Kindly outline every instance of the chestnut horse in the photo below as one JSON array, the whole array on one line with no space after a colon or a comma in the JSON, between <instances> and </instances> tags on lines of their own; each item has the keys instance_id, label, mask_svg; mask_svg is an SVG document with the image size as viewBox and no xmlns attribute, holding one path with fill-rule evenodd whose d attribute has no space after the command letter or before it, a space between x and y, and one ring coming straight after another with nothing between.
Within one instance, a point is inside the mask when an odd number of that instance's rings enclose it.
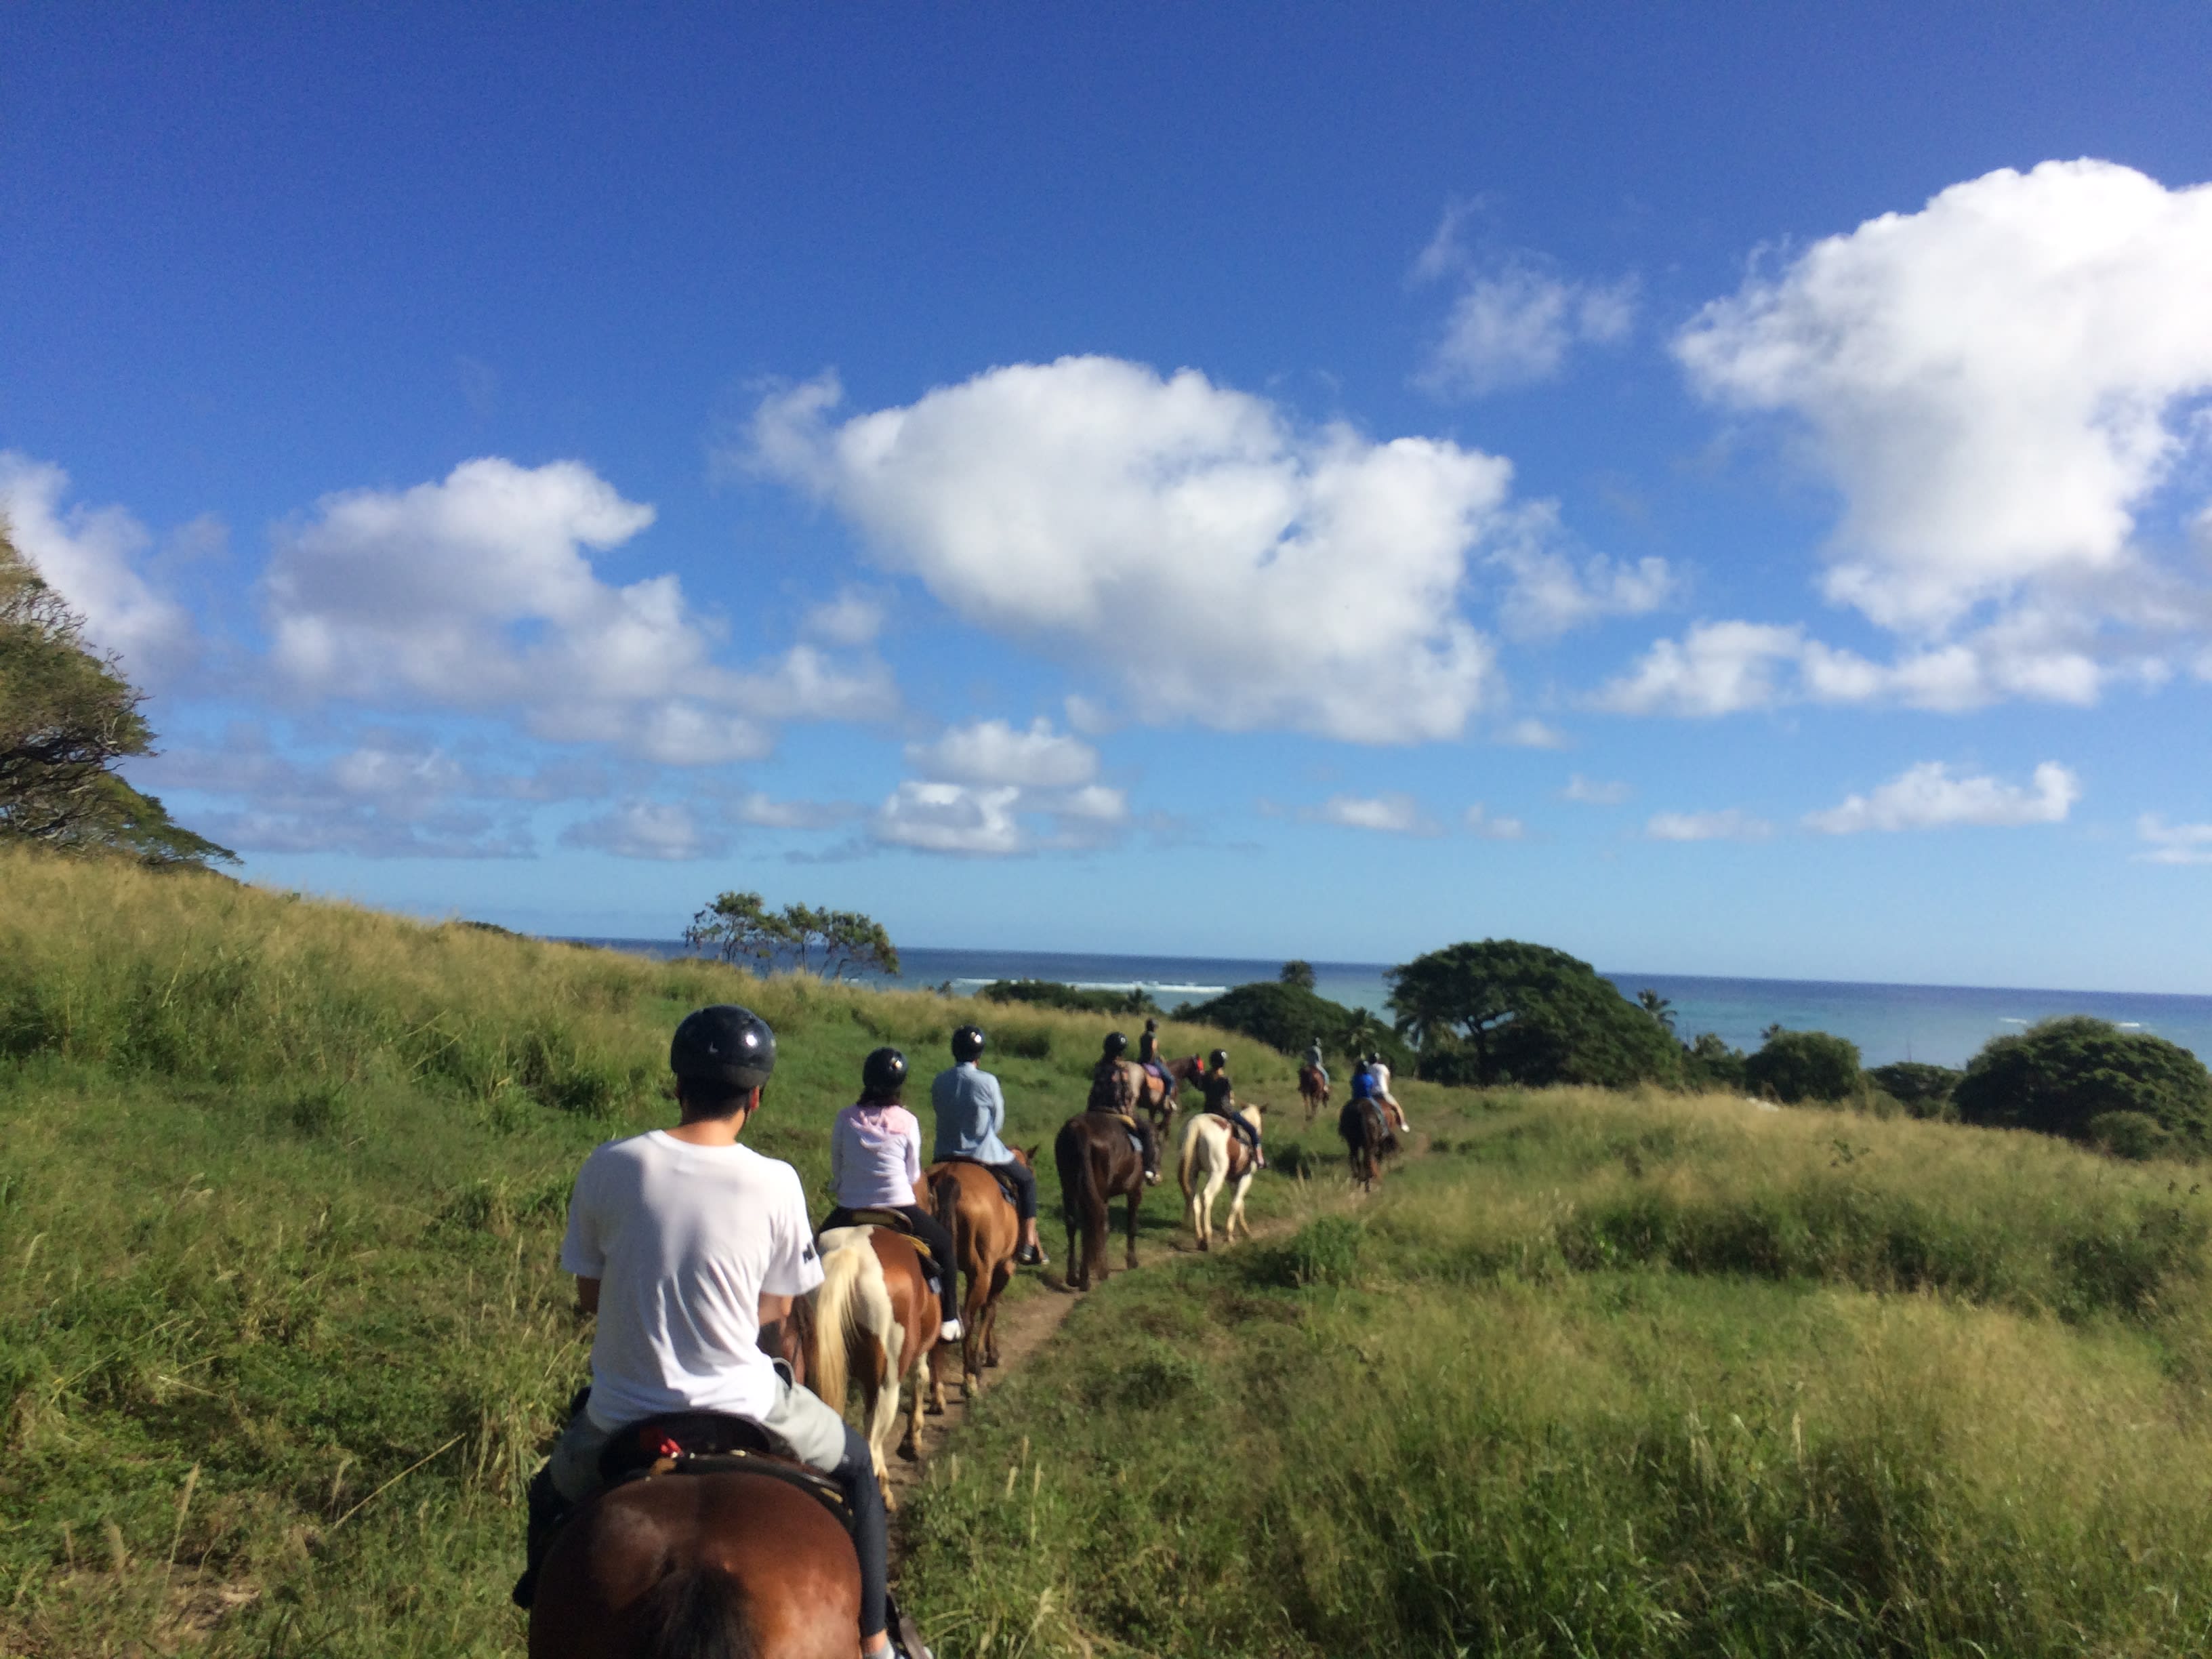
<instances>
[{"instance_id":1,"label":"chestnut horse","mask_svg":"<svg viewBox=\"0 0 2212 1659\"><path fill-rule=\"evenodd\" d=\"M1390 1129L1381 1103L1370 1097L1349 1100L1340 1113L1339 1133L1347 1146L1352 1178L1364 1190L1370 1190L1381 1179L1383 1158L1398 1150L1398 1142Z\"/></svg>"},{"instance_id":2,"label":"chestnut horse","mask_svg":"<svg viewBox=\"0 0 2212 1659\"><path fill-rule=\"evenodd\" d=\"M528 1659L851 1659L858 1646L860 1571L853 1544L839 1521L820 1503L780 1479L747 1473L720 1473L636 1480L606 1490L588 1503L562 1531L547 1558L529 1619Z\"/></svg>"},{"instance_id":3,"label":"chestnut horse","mask_svg":"<svg viewBox=\"0 0 2212 1659\"><path fill-rule=\"evenodd\" d=\"M1305 1104L1305 1123L1310 1126L1328 1102L1330 1088L1320 1069L1310 1064L1302 1064L1298 1072L1297 1083L1299 1093Z\"/></svg>"},{"instance_id":4,"label":"chestnut horse","mask_svg":"<svg viewBox=\"0 0 2212 1659\"><path fill-rule=\"evenodd\" d=\"M1186 1216L1200 1250L1211 1250L1212 1208L1225 1181L1234 1182L1224 1235L1224 1245L1233 1243L1240 1229L1249 1239L1250 1231L1244 1214L1244 1199L1257 1169L1253 1152L1237 1134L1228 1120L1212 1112L1195 1115L1186 1129L1179 1160L1180 1184L1186 1203ZM1237 1109L1262 1133L1263 1103L1241 1101Z\"/></svg>"},{"instance_id":5,"label":"chestnut horse","mask_svg":"<svg viewBox=\"0 0 2212 1659\"><path fill-rule=\"evenodd\" d=\"M1184 1059L1159 1060L1164 1079L1154 1077L1140 1062L1124 1061L1134 1074L1134 1098L1137 1108L1145 1111L1152 1119L1162 1143L1168 1142L1177 1112L1177 1098L1182 1085L1203 1073L1203 1060L1194 1054Z\"/></svg>"},{"instance_id":6,"label":"chestnut horse","mask_svg":"<svg viewBox=\"0 0 2212 1659\"><path fill-rule=\"evenodd\" d=\"M966 1288L963 1305L963 1400L970 1400L980 1383L981 1369L1000 1364L994 1322L1001 1294L1013 1278L1021 1225L1016 1212L988 1166L970 1159L949 1159L925 1170L924 1183L935 1216L954 1236L959 1270L966 1276ZM943 1363L932 1365L932 1411L945 1410ZM1014 1160L1033 1170L1040 1147L1009 1149Z\"/></svg>"},{"instance_id":7,"label":"chestnut horse","mask_svg":"<svg viewBox=\"0 0 2212 1659\"><path fill-rule=\"evenodd\" d=\"M899 1455L910 1461L919 1460L927 1368L936 1343L939 1303L927 1285L920 1255L910 1239L889 1226L837 1227L817 1240L825 1280L812 1295L813 1340L808 1367L814 1392L842 1413L851 1382L857 1381L862 1393L866 1434L887 1509L896 1507L889 1483L885 1450L898 1414L902 1380L911 1377L912 1406ZM954 1272L953 1264L939 1264L941 1271Z\"/></svg>"},{"instance_id":8,"label":"chestnut horse","mask_svg":"<svg viewBox=\"0 0 2212 1659\"><path fill-rule=\"evenodd\" d=\"M1127 1267L1137 1268L1136 1237L1139 1209L1146 1186L1142 1158L1131 1132L1115 1114L1084 1111L1068 1120L1055 1139L1055 1161L1062 1188L1063 1213L1068 1237L1067 1285L1073 1290L1088 1290L1094 1268L1102 1284L1111 1275L1106 1262L1109 1203L1112 1198L1127 1195Z\"/></svg>"}]
</instances>

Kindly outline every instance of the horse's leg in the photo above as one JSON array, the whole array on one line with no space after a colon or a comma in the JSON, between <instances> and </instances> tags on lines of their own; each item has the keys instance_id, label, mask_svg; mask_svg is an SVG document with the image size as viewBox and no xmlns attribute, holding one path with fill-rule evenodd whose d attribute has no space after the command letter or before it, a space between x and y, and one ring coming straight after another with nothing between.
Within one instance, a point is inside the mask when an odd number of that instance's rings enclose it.
<instances>
[{"instance_id":1,"label":"horse's leg","mask_svg":"<svg viewBox=\"0 0 2212 1659\"><path fill-rule=\"evenodd\" d=\"M1133 1270L1138 1267L1137 1244L1138 1215L1145 1185L1140 1175L1128 1194L1126 1227L1127 1245L1126 1260L1127 1269Z\"/></svg>"},{"instance_id":2,"label":"horse's leg","mask_svg":"<svg viewBox=\"0 0 2212 1659\"><path fill-rule=\"evenodd\" d=\"M988 1247L979 1231L970 1234L974 1243L973 1270L969 1276L967 1293L963 1304L962 1382L963 1402L972 1399L979 1383L982 1353L982 1324L989 1307L995 1302L998 1262L982 1260Z\"/></svg>"},{"instance_id":3,"label":"horse's leg","mask_svg":"<svg viewBox=\"0 0 2212 1659\"><path fill-rule=\"evenodd\" d=\"M982 1346L983 1363L988 1368L997 1368L1001 1361L995 1335L995 1323L1002 1294L1014 1275L1012 1264L1010 1260L1000 1262L994 1270L991 1289L984 1308L982 1320L985 1334Z\"/></svg>"},{"instance_id":4,"label":"horse's leg","mask_svg":"<svg viewBox=\"0 0 2212 1659\"><path fill-rule=\"evenodd\" d=\"M1244 1209L1245 1198L1254 1176L1249 1170L1238 1181L1232 1192L1231 1206L1225 1230L1225 1243L1233 1244L1240 1231L1249 1241L1249 1229Z\"/></svg>"},{"instance_id":5,"label":"horse's leg","mask_svg":"<svg viewBox=\"0 0 2212 1659\"><path fill-rule=\"evenodd\" d=\"M1101 1285L1109 1280L1111 1270L1107 1260L1107 1245L1110 1225L1109 1178L1099 1166L1110 1161L1105 1154L1094 1152L1091 1157L1090 1188L1086 1195L1085 1274L1087 1280L1094 1273Z\"/></svg>"}]
</instances>

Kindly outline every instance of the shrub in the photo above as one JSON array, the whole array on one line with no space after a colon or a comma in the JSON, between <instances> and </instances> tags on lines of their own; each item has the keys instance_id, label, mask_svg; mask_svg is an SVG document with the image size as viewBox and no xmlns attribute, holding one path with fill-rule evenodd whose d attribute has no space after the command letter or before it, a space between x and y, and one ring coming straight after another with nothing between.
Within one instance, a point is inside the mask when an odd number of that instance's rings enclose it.
<instances>
[{"instance_id":1,"label":"shrub","mask_svg":"<svg viewBox=\"0 0 2212 1659\"><path fill-rule=\"evenodd\" d=\"M1162 1011L1152 995L1133 986L1127 992L1114 989L1082 988L1055 981L1025 979L994 981L976 994L983 1000L1001 1004L1020 1004L1111 1015L1130 1014L1157 1015Z\"/></svg>"},{"instance_id":2,"label":"shrub","mask_svg":"<svg viewBox=\"0 0 2212 1659\"><path fill-rule=\"evenodd\" d=\"M1765 1092L1786 1103L1844 1102L1856 1093L1860 1083L1860 1054L1855 1043L1825 1032L1776 1030L1745 1064L1745 1083L1749 1088Z\"/></svg>"},{"instance_id":3,"label":"shrub","mask_svg":"<svg viewBox=\"0 0 2212 1659\"><path fill-rule=\"evenodd\" d=\"M1866 1074L1869 1082L1895 1099L1911 1115L1922 1118L1940 1118L1948 1115L1953 1091L1963 1073L1957 1069L1924 1062L1901 1061L1870 1069Z\"/></svg>"},{"instance_id":4,"label":"shrub","mask_svg":"<svg viewBox=\"0 0 2212 1659\"><path fill-rule=\"evenodd\" d=\"M2115 1115L2147 1118L2166 1134L2191 1148L2202 1146L2212 1127L2212 1074L2190 1051L2148 1033L2124 1031L2103 1020L2075 1015L2047 1020L2020 1034L1995 1038L1977 1054L1953 1092L1960 1117L1969 1123L2031 1129L2079 1140L2095 1140L2097 1121ZM2120 1135L2141 1145L2142 1132L2121 1125Z\"/></svg>"},{"instance_id":5,"label":"shrub","mask_svg":"<svg viewBox=\"0 0 2212 1659\"><path fill-rule=\"evenodd\" d=\"M1358 1224L1346 1217L1322 1216L1306 1224L1267 1264L1267 1276L1277 1283L1296 1287L1321 1284L1341 1284L1350 1279L1359 1261L1364 1235Z\"/></svg>"},{"instance_id":6,"label":"shrub","mask_svg":"<svg viewBox=\"0 0 2212 1659\"><path fill-rule=\"evenodd\" d=\"M2172 1137L2155 1119L2141 1113L2123 1111L2100 1114L2087 1122L2087 1139L2111 1155L2139 1161L2160 1156L2172 1149Z\"/></svg>"},{"instance_id":7,"label":"shrub","mask_svg":"<svg viewBox=\"0 0 2212 1659\"><path fill-rule=\"evenodd\" d=\"M1396 1071L1408 1070L1416 1064L1413 1052L1393 1035L1377 1026L1372 1017L1327 1000L1300 986L1279 981L1243 984L1206 1003L1177 1010L1177 1018L1239 1031L1287 1054L1299 1054L1317 1036L1329 1052L1374 1049Z\"/></svg>"},{"instance_id":8,"label":"shrub","mask_svg":"<svg viewBox=\"0 0 2212 1659\"><path fill-rule=\"evenodd\" d=\"M1744 1088L1747 1057L1741 1050L1730 1048L1717 1033L1700 1033L1692 1042L1685 1046L1683 1066L1685 1082L1689 1087L1739 1091Z\"/></svg>"}]
</instances>

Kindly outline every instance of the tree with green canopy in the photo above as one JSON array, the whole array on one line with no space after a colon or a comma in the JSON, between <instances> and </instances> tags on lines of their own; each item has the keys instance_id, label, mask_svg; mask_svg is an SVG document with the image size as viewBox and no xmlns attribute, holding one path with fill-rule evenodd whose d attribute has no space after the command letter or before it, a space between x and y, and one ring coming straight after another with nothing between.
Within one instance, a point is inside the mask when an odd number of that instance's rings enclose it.
<instances>
[{"instance_id":1,"label":"tree with green canopy","mask_svg":"<svg viewBox=\"0 0 2212 1659\"><path fill-rule=\"evenodd\" d=\"M698 910L683 935L688 946L732 963L747 959L763 972L787 957L799 970L840 980L848 971L873 969L895 975L901 972L897 951L881 925L862 914L794 903L772 913L757 892L725 891Z\"/></svg>"},{"instance_id":2,"label":"tree with green canopy","mask_svg":"<svg viewBox=\"0 0 2212 1659\"><path fill-rule=\"evenodd\" d=\"M1745 1085L1786 1103L1837 1103L1850 1098L1861 1085L1861 1055L1856 1043L1826 1032L1790 1030L1770 1026L1763 1046L1744 1062Z\"/></svg>"},{"instance_id":3,"label":"tree with green canopy","mask_svg":"<svg viewBox=\"0 0 2212 1659\"><path fill-rule=\"evenodd\" d=\"M2023 1032L1994 1038L1973 1058L1951 1092L1960 1119L1971 1124L2030 1129L2083 1141L2124 1142L2130 1147L2164 1137L2200 1149L2212 1135L2212 1072L2191 1051L2147 1032L2123 1030L2108 1022L2083 1015L2044 1020ZM2108 1121L2118 1118L2147 1119L2158 1135L2145 1134L2141 1123Z\"/></svg>"},{"instance_id":4,"label":"tree with green canopy","mask_svg":"<svg viewBox=\"0 0 2212 1659\"><path fill-rule=\"evenodd\" d=\"M174 823L157 799L137 790L113 770L118 762L153 753L154 733L141 712L143 696L124 676L114 656L97 654L83 641L83 623L19 551L0 520L0 839L26 842L64 851L118 851L153 867L206 870L212 861L237 862L233 852Z\"/></svg>"},{"instance_id":5,"label":"tree with green canopy","mask_svg":"<svg viewBox=\"0 0 2212 1659\"><path fill-rule=\"evenodd\" d=\"M1630 1000L1586 963L1555 949L1513 940L1491 939L1453 945L1388 970L1386 977L1399 1032L1419 1045L1421 1076L1465 1083L1578 1084L1619 1087L1645 1081L1677 1082L1681 1076L1683 1051L1663 1024Z\"/></svg>"},{"instance_id":6,"label":"tree with green canopy","mask_svg":"<svg viewBox=\"0 0 2212 1659\"><path fill-rule=\"evenodd\" d=\"M1293 959L1284 963L1279 970L1279 981L1283 984L1308 991L1315 990L1316 981L1316 973L1310 963L1302 959Z\"/></svg>"}]
</instances>

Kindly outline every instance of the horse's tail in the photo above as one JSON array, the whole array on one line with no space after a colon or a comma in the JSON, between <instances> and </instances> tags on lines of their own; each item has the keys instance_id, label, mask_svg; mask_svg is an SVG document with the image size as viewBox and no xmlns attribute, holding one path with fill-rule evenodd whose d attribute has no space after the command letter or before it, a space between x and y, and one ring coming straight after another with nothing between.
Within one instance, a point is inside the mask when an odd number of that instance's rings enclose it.
<instances>
[{"instance_id":1,"label":"horse's tail","mask_svg":"<svg viewBox=\"0 0 2212 1659\"><path fill-rule=\"evenodd\" d=\"M1082 1240L1081 1264L1071 1261L1068 1270L1072 1279L1079 1275L1087 1276L1087 1268L1103 1261L1105 1246L1106 1206L1103 1199L1095 1192L1091 1177L1090 1148L1073 1122L1064 1126L1055 1141L1055 1160L1062 1189L1064 1222L1072 1238L1080 1231Z\"/></svg>"},{"instance_id":2,"label":"horse's tail","mask_svg":"<svg viewBox=\"0 0 2212 1659\"><path fill-rule=\"evenodd\" d=\"M961 1182L950 1168L942 1168L930 1182L929 1191L932 1212L935 1218L955 1238L956 1255L960 1254L959 1209L961 1194Z\"/></svg>"},{"instance_id":3,"label":"horse's tail","mask_svg":"<svg viewBox=\"0 0 2212 1659\"><path fill-rule=\"evenodd\" d=\"M849 1384L849 1343L861 1321L862 1297L859 1285L865 1267L874 1259L865 1231L855 1230L856 1241L823 1251L821 1263L825 1278L815 1294L814 1344L810 1365L812 1391L835 1410L842 1413Z\"/></svg>"},{"instance_id":4,"label":"horse's tail","mask_svg":"<svg viewBox=\"0 0 2212 1659\"><path fill-rule=\"evenodd\" d=\"M637 1603L636 1613L641 1644L633 1650L643 1659L757 1659L760 1650L756 1639L747 1592L738 1578L715 1565L696 1564L671 1571L651 1588Z\"/></svg>"}]
</instances>

